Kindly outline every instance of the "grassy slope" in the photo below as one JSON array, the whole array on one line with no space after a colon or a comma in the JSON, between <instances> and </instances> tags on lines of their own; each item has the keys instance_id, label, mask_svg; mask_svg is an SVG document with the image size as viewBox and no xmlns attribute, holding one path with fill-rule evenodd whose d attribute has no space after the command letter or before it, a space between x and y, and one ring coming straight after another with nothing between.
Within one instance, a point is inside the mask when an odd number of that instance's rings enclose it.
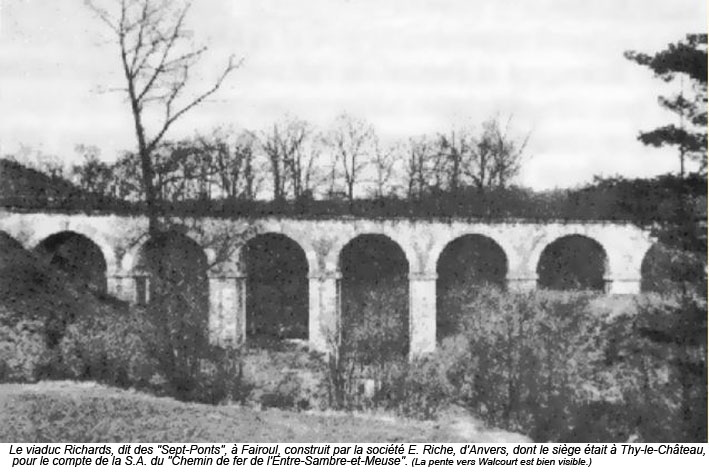
<instances>
[{"instance_id":1,"label":"grassy slope","mask_svg":"<svg viewBox=\"0 0 709 472\"><path fill-rule=\"evenodd\" d=\"M30 385L10 384L0 385L0 442L253 442L473 442L528 441L523 436L507 432L483 430L472 423L464 425L450 419L438 423L406 421L398 419L365 417L342 414L300 413L273 409L260 411L233 406L213 406L183 403L167 398L157 398L141 393L129 392L90 383L63 382L44 382Z\"/></svg>"}]
</instances>

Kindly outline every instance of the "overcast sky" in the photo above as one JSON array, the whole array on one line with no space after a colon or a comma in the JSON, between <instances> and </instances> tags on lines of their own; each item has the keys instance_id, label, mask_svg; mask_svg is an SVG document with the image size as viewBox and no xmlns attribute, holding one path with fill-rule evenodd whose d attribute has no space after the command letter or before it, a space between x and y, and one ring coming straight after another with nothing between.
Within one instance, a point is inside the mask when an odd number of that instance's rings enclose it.
<instances>
[{"instance_id":1,"label":"overcast sky","mask_svg":"<svg viewBox=\"0 0 709 472\"><path fill-rule=\"evenodd\" d=\"M513 129L521 135L531 132L527 161L518 182L536 188L566 187L590 181L594 175L648 176L678 169L675 150L646 148L635 139L639 131L675 120L657 105L657 95L674 89L651 76L650 71L622 58L624 50L656 51L692 32L707 32L705 0L410 0L406 1L376 0L195 0L189 21L196 37L212 47L203 70L205 82L232 53L245 61L215 98L180 123L169 137L178 138L225 123L258 130L290 113L324 128L344 110L370 121L385 140L445 131L462 124L478 124L492 115L513 116ZM135 147L129 110L123 96L105 90L121 84L118 52L104 28L78 0L0 0L0 155L12 154L23 144L73 160L75 143L100 146L105 159L113 160L119 150Z\"/></svg>"}]
</instances>

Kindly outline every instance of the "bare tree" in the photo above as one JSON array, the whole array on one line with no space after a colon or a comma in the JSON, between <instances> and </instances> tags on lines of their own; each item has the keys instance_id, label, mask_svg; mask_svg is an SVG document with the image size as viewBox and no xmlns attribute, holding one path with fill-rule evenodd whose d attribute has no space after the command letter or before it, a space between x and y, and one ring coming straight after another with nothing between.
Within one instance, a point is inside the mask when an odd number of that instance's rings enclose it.
<instances>
[{"instance_id":1,"label":"bare tree","mask_svg":"<svg viewBox=\"0 0 709 472\"><path fill-rule=\"evenodd\" d=\"M373 167L373 179L371 192L374 197L380 199L389 195L394 191L395 187L393 180L397 155L397 151L396 146L384 147L378 138L375 137L371 162Z\"/></svg>"},{"instance_id":2,"label":"bare tree","mask_svg":"<svg viewBox=\"0 0 709 472\"><path fill-rule=\"evenodd\" d=\"M504 188L508 185L510 180L516 176L519 172L529 137L528 135L521 139L512 137L509 131L512 118L510 116L503 129L498 118L494 118L484 122L482 134L471 147L472 151L469 169L469 175L479 189L494 187Z\"/></svg>"},{"instance_id":3,"label":"bare tree","mask_svg":"<svg viewBox=\"0 0 709 472\"><path fill-rule=\"evenodd\" d=\"M74 165L71 172L75 184L84 191L97 195L106 196L110 194L113 180L113 174L112 167L99 159L100 155L100 150L94 146L80 145L75 146L76 152L82 156L83 160L82 164Z\"/></svg>"},{"instance_id":4,"label":"bare tree","mask_svg":"<svg viewBox=\"0 0 709 472\"><path fill-rule=\"evenodd\" d=\"M429 187L430 181L432 154L433 156L433 147L428 137L422 136L418 138L411 138L408 143L406 149L407 156L405 177L407 190L407 198L410 200L417 200L423 197Z\"/></svg>"},{"instance_id":5,"label":"bare tree","mask_svg":"<svg viewBox=\"0 0 709 472\"><path fill-rule=\"evenodd\" d=\"M117 0L107 9L93 0L85 0L86 4L108 27L115 36L120 51L120 61L125 81L125 91L129 100L138 146L138 156L141 166L143 187L149 220L149 230L151 234L158 234L158 212L154 182L153 154L172 125L187 113L217 91L228 77L239 65L231 56L226 65L214 82L203 91L193 95L187 94L192 74L207 50L206 46L196 47L191 40L191 33L184 27L190 5L162 0ZM146 115L150 112L163 117L151 133L146 128Z\"/></svg>"},{"instance_id":6,"label":"bare tree","mask_svg":"<svg viewBox=\"0 0 709 472\"><path fill-rule=\"evenodd\" d=\"M500 123L496 118L489 126L493 141L493 154L492 170L494 177L494 182L497 187L503 188L507 186L510 180L517 176L520 170L526 149L530 136L530 134L520 138L515 138L510 135L510 129L512 118L511 116L506 123L504 129L500 127Z\"/></svg>"},{"instance_id":7,"label":"bare tree","mask_svg":"<svg viewBox=\"0 0 709 472\"><path fill-rule=\"evenodd\" d=\"M310 193L314 168L313 166L319 150L311 145L312 131L309 125L303 120L293 119L288 122L284 128L283 138L283 155L294 200L299 200L305 195Z\"/></svg>"},{"instance_id":8,"label":"bare tree","mask_svg":"<svg viewBox=\"0 0 709 472\"><path fill-rule=\"evenodd\" d=\"M214 176L223 197L229 200L245 199L250 200L255 199L254 169L253 169L255 137L251 131L243 131L235 135L230 131L222 129L215 129L210 136L198 136L197 141L199 152L212 168L210 175Z\"/></svg>"},{"instance_id":9,"label":"bare tree","mask_svg":"<svg viewBox=\"0 0 709 472\"><path fill-rule=\"evenodd\" d=\"M138 159L131 153L124 153L111 167L113 179L111 194L116 198L120 200L137 201L140 199L141 191L142 186Z\"/></svg>"},{"instance_id":10,"label":"bare tree","mask_svg":"<svg viewBox=\"0 0 709 472\"><path fill-rule=\"evenodd\" d=\"M519 172L529 137L517 138L510 135L511 116L503 128L500 123L499 119L495 117L484 122L482 132L479 137L470 137L468 147L469 155L464 158L464 174L469 178L471 183L481 191L492 187L505 188L509 183Z\"/></svg>"},{"instance_id":11,"label":"bare tree","mask_svg":"<svg viewBox=\"0 0 709 472\"><path fill-rule=\"evenodd\" d=\"M294 184L293 177L299 176L301 171L299 155L307 135L307 127L303 121L287 118L281 122L274 124L271 130L262 136L262 148L268 159L270 166L270 172L272 177L273 195L274 200L278 202L286 200L287 188L290 180L293 190L297 193L300 181L299 177Z\"/></svg>"},{"instance_id":12,"label":"bare tree","mask_svg":"<svg viewBox=\"0 0 709 472\"><path fill-rule=\"evenodd\" d=\"M311 194L316 183L316 162L320 154L319 142L308 123L296 118L288 117L275 124L269 132L262 135L262 148L269 162L269 168L272 179L274 201L282 201L287 198L289 191L295 200Z\"/></svg>"},{"instance_id":13,"label":"bare tree","mask_svg":"<svg viewBox=\"0 0 709 472\"><path fill-rule=\"evenodd\" d=\"M373 141L375 137L374 129L364 121L344 114L337 117L335 125L326 136L326 142L333 153L334 160L332 164L340 169L345 186L347 197L351 204L354 200L354 191L356 186L360 181L361 175L370 162Z\"/></svg>"},{"instance_id":14,"label":"bare tree","mask_svg":"<svg viewBox=\"0 0 709 472\"><path fill-rule=\"evenodd\" d=\"M463 171L465 164L465 160L469 157L470 151L470 136L463 131L451 131L449 135L440 134L438 139L437 170L444 175L436 180L444 185L453 197L458 196L460 187L463 185Z\"/></svg>"}]
</instances>

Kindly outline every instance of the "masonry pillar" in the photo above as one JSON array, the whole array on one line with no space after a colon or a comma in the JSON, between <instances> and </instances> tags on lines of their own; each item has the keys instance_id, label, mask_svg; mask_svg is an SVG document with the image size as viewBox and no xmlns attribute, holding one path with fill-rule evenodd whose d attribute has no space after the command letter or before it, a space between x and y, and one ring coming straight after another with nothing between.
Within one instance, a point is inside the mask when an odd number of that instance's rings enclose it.
<instances>
[{"instance_id":1,"label":"masonry pillar","mask_svg":"<svg viewBox=\"0 0 709 472\"><path fill-rule=\"evenodd\" d=\"M536 290L537 288L538 275L534 272L522 272L516 273L510 272L506 278L507 288L510 292L528 292Z\"/></svg>"},{"instance_id":2,"label":"masonry pillar","mask_svg":"<svg viewBox=\"0 0 709 472\"><path fill-rule=\"evenodd\" d=\"M329 352L335 344L339 343L340 337L340 306L341 272L321 272L309 275L309 341L310 349L317 352Z\"/></svg>"},{"instance_id":3,"label":"masonry pillar","mask_svg":"<svg viewBox=\"0 0 709 472\"><path fill-rule=\"evenodd\" d=\"M210 341L214 344L225 346L237 346L244 343L246 331L246 276L242 274L209 274L209 325Z\"/></svg>"},{"instance_id":4,"label":"masonry pillar","mask_svg":"<svg viewBox=\"0 0 709 472\"><path fill-rule=\"evenodd\" d=\"M130 303L135 303L136 296L135 289L135 282L132 276L115 274L107 275L107 293L120 300Z\"/></svg>"},{"instance_id":5,"label":"masonry pillar","mask_svg":"<svg viewBox=\"0 0 709 472\"><path fill-rule=\"evenodd\" d=\"M621 275L619 276L613 276L604 279L605 293L610 294L638 294L641 290L641 279L639 275L635 276L630 275Z\"/></svg>"},{"instance_id":6,"label":"masonry pillar","mask_svg":"<svg viewBox=\"0 0 709 472\"><path fill-rule=\"evenodd\" d=\"M147 274L115 274L107 276L107 292L118 299L132 304L145 305L149 300L149 278Z\"/></svg>"},{"instance_id":7,"label":"masonry pillar","mask_svg":"<svg viewBox=\"0 0 709 472\"><path fill-rule=\"evenodd\" d=\"M412 359L435 350L436 346L436 287L437 273L415 273L409 275L409 330L410 342L409 355Z\"/></svg>"}]
</instances>

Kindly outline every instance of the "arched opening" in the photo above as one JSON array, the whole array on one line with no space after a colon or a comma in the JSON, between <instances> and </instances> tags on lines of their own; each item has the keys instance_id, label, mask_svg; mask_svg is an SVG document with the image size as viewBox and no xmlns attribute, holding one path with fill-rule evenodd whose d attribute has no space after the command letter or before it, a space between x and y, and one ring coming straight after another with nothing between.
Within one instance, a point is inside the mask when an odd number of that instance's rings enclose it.
<instances>
[{"instance_id":1,"label":"arched opening","mask_svg":"<svg viewBox=\"0 0 709 472\"><path fill-rule=\"evenodd\" d=\"M579 235L570 235L559 238L547 246L542 253L537 267L538 285L543 288L555 290L590 290L603 291L605 286L605 278L607 267L607 256L603 247L593 239Z\"/></svg>"},{"instance_id":2,"label":"arched opening","mask_svg":"<svg viewBox=\"0 0 709 472\"><path fill-rule=\"evenodd\" d=\"M35 252L41 260L66 276L72 284L87 291L101 294L106 292L106 274L107 266L105 258L99 246L86 236L72 231L63 231L49 236L36 246Z\"/></svg>"},{"instance_id":3,"label":"arched opening","mask_svg":"<svg viewBox=\"0 0 709 472\"><path fill-rule=\"evenodd\" d=\"M465 235L454 240L445 247L438 260L437 267L437 337L439 341L444 338L453 334L458 330L461 317L468 314L470 305L485 286L491 286L502 290L505 286L508 263L504 250L491 238L480 235Z\"/></svg>"},{"instance_id":4,"label":"arched opening","mask_svg":"<svg viewBox=\"0 0 709 472\"><path fill-rule=\"evenodd\" d=\"M281 234L268 233L259 235L249 240L245 248L245 258L247 277L246 319L247 339L251 342L266 343L288 339L308 339L308 263L304 250L293 240Z\"/></svg>"},{"instance_id":5,"label":"arched opening","mask_svg":"<svg viewBox=\"0 0 709 472\"><path fill-rule=\"evenodd\" d=\"M649 292L668 293L680 289L683 283L700 281L704 275L705 266L703 260L697 258L694 254L676 249L659 242L653 244L645 255L641 264L641 292Z\"/></svg>"},{"instance_id":6,"label":"arched opening","mask_svg":"<svg viewBox=\"0 0 709 472\"><path fill-rule=\"evenodd\" d=\"M343 343L361 353L361 357L365 363L368 356L376 356L381 359L407 355L409 346L409 286L408 279L409 265L404 251L392 240L386 236L375 234L368 234L355 237L340 252L340 268L342 273L341 290L342 321L341 334Z\"/></svg>"},{"instance_id":7,"label":"arched opening","mask_svg":"<svg viewBox=\"0 0 709 472\"><path fill-rule=\"evenodd\" d=\"M180 233L169 231L148 240L139 251L134 271L146 275L136 288L139 292L144 290L148 293L139 294L139 300L150 301L150 310L155 319L176 332L188 330L192 330L202 343L208 334L209 291L207 273L207 261L205 253L195 241Z\"/></svg>"}]
</instances>

